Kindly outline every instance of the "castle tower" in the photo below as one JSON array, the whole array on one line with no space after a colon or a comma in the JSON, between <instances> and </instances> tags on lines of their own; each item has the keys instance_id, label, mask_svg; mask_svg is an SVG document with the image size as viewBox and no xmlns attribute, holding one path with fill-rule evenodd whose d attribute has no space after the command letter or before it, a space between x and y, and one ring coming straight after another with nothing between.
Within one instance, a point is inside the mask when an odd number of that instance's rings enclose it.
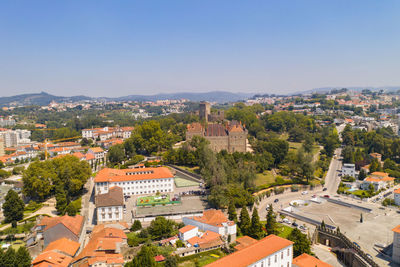
<instances>
[{"instance_id":1,"label":"castle tower","mask_svg":"<svg viewBox=\"0 0 400 267\"><path fill-rule=\"evenodd\" d=\"M199 104L199 114L200 120L204 119L207 123L208 121L208 116L211 112L211 107L210 103L204 101Z\"/></svg>"}]
</instances>

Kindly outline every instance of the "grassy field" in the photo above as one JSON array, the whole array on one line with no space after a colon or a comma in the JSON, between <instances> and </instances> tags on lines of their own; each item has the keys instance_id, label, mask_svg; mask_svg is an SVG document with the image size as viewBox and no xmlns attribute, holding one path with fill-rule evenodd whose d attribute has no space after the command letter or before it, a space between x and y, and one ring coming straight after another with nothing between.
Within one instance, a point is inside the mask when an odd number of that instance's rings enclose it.
<instances>
[{"instance_id":1,"label":"grassy field","mask_svg":"<svg viewBox=\"0 0 400 267\"><path fill-rule=\"evenodd\" d=\"M200 171L198 166L191 167L176 165L178 167L187 171L197 174L199 174Z\"/></svg>"},{"instance_id":2,"label":"grassy field","mask_svg":"<svg viewBox=\"0 0 400 267\"><path fill-rule=\"evenodd\" d=\"M169 197L169 195L161 195L159 196L151 196L139 197L137 200L137 206L142 206L161 205L177 203L181 203L177 201L171 201Z\"/></svg>"},{"instance_id":3,"label":"grassy field","mask_svg":"<svg viewBox=\"0 0 400 267\"><path fill-rule=\"evenodd\" d=\"M204 266L213 262L226 255L220 250L217 251L213 250L212 251L201 253L196 256L190 257L190 259L186 261L181 262L178 266L181 267L195 267L196 265L196 260L198 264L197 266Z\"/></svg>"},{"instance_id":4,"label":"grassy field","mask_svg":"<svg viewBox=\"0 0 400 267\"><path fill-rule=\"evenodd\" d=\"M286 225L279 223L277 223L278 227L278 232L279 230L278 236L282 237L283 238L287 238L289 235L293 230L294 229ZM260 221L262 225L265 225L266 223L266 221Z\"/></svg>"},{"instance_id":5,"label":"grassy field","mask_svg":"<svg viewBox=\"0 0 400 267\"><path fill-rule=\"evenodd\" d=\"M175 179L174 179L176 187L183 187L198 186L199 184L199 183L194 181L185 179L180 177L175 177Z\"/></svg>"},{"instance_id":6,"label":"grassy field","mask_svg":"<svg viewBox=\"0 0 400 267\"><path fill-rule=\"evenodd\" d=\"M258 173L256 176L255 185L257 186L274 183L275 182L275 178L272 173L272 171L266 171L262 173Z\"/></svg>"}]
</instances>

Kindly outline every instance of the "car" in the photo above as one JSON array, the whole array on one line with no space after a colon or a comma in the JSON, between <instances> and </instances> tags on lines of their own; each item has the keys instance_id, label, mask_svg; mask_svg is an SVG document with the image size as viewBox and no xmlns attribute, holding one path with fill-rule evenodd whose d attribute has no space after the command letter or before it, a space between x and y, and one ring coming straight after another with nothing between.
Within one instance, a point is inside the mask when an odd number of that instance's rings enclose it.
<instances>
[{"instance_id":1,"label":"car","mask_svg":"<svg viewBox=\"0 0 400 267\"><path fill-rule=\"evenodd\" d=\"M285 218L284 220L283 218L283 222L289 224L290 226L291 222L289 219Z\"/></svg>"},{"instance_id":2,"label":"car","mask_svg":"<svg viewBox=\"0 0 400 267\"><path fill-rule=\"evenodd\" d=\"M327 188L323 188L323 191L327 191Z\"/></svg>"},{"instance_id":3,"label":"car","mask_svg":"<svg viewBox=\"0 0 400 267\"><path fill-rule=\"evenodd\" d=\"M367 253L366 256L370 259L372 260L373 259L371 255Z\"/></svg>"},{"instance_id":4,"label":"car","mask_svg":"<svg viewBox=\"0 0 400 267\"><path fill-rule=\"evenodd\" d=\"M318 196L314 194L313 196L312 194L312 198L316 198Z\"/></svg>"},{"instance_id":5,"label":"car","mask_svg":"<svg viewBox=\"0 0 400 267\"><path fill-rule=\"evenodd\" d=\"M275 199L274 202L275 203L279 202L279 199Z\"/></svg>"},{"instance_id":6,"label":"car","mask_svg":"<svg viewBox=\"0 0 400 267\"><path fill-rule=\"evenodd\" d=\"M292 226L297 227L298 225L295 221L294 223L293 221Z\"/></svg>"},{"instance_id":7,"label":"car","mask_svg":"<svg viewBox=\"0 0 400 267\"><path fill-rule=\"evenodd\" d=\"M308 194L308 191L304 191L300 194L304 195Z\"/></svg>"},{"instance_id":8,"label":"car","mask_svg":"<svg viewBox=\"0 0 400 267\"><path fill-rule=\"evenodd\" d=\"M330 198L330 196L328 195L324 195L325 198Z\"/></svg>"}]
</instances>

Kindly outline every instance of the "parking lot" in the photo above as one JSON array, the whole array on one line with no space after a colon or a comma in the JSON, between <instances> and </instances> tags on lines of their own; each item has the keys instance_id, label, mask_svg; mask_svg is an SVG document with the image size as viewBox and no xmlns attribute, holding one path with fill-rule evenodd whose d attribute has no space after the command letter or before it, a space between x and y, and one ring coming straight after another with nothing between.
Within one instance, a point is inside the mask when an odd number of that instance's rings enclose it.
<instances>
[{"instance_id":1,"label":"parking lot","mask_svg":"<svg viewBox=\"0 0 400 267\"><path fill-rule=\"evenodd\" d=\"M373 256L375 261L380 265L384 266L388 264L388 261L376 257L378 253L374 248L374 244L378 243L385 244L390 244L393 240L393 234L391 230L400 223L400 214L393 210L386 208L380 207L376 204L361 203L364 206L373 209L370 213L336 204L324 201L324 202L320 204L312 202L306 206L297 207L294 213L319 221L325 220L325 223L340 227L341 232L345 234L349 239L359 244L363 250ZM363 223L360 223L361 213L363 217ZM352 203L355 204L361 204L357 203Z\"/></svg>"}]
</instances>

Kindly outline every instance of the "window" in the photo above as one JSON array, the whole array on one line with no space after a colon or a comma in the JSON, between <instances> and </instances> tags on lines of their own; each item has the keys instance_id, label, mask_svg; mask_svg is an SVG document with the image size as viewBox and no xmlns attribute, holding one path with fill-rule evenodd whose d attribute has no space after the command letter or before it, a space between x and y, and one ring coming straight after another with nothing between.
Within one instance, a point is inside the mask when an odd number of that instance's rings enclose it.
<instances>
[{"instance_id":1,"label":"window","mask_svg":"<svg viewBox=\"0 0 400 267\"><path fill-rule=\"evenodd\" d=\"M281 259L283 259L283 252L281 252Z\"/></svg>"},{"instance_id":2,"label":"window","mask_svg":"<svg viewBox=\"0 0 400 267\"><path fill-rule=\"evenodd\" d=\"M269 256L268 261L268 266L270 266L271 262L271 258Z\"/></svg>"},{"instance_id":3,"label":"window","mask_svg":"<svg viewBox=\"0 0 400 267\"><path fill-rule=\"evenodd\" d=\"M287 252L287 256L290 256L290 249L288 249Z\"/></svg>"},{"instance_id":4,"label":"window","mask_svg":"<svg viewBox=\"0 0 400 267\"><path fill-rule=\"evenodd\" d=\"M275 264L277 261L277 255L275 255Z\"/></svg>"},{"instance_id":5,"label":"window","mask_svg":"<svg viewBox=\"0 0 400 267\"><path fill-rule=\"evenodd\" d=\"M289 261L287 264L287 267L290 267Z\"/></svg>"}]
</instances>

